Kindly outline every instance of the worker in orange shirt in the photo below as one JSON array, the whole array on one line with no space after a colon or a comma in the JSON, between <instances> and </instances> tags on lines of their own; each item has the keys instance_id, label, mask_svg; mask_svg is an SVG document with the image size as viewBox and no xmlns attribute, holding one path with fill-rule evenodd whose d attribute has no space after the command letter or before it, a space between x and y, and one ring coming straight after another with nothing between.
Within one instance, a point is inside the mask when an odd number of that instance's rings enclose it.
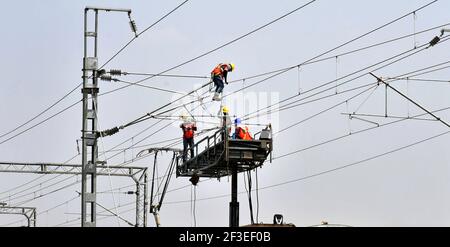
<instances>
[{"instance_id":1,"label":"worker in orange shirt","mask_svg":"<svg viewBox=\"0 0 450 247\"><path fill-rule=\"evenodd\" d=\"M235 132L233 135L234 139L248 140L252 140L253 139L249 131L247 126L241 126L241 119L237 118L236 118L234 122L235 124Z\"/></svg>"},{"instance_id":2,"label":"worker in orange shirt","mask_svg":"<svg viewBox=\"0 0 450 247\"><path fill-rule=\"evenodd\" d=\"M182 118L183 122L180 126L183 132L183 153L182 158L184 163L187 159L187 150L189 145L190 153L190 158L194 158L194 148L193 150L194 144L194 133L197 129L195 122L193 122L189 121L187 116L182 114Z\"/></svg>"},{"instance_id":3,"label":"worker in orange shirt","mask_svg":"<svg viewBox=\"0 0 450 247\"><path fill-rule=\"evenodd\" d=\"M216 85L215 93L212 99L213 101L217 101L221 100L220 95L222 92L224 87L224 83L228 84L227 80L227 76L228 72L230 72L234 71L235 65L232 63L220 63L212 70L211 74L211 78L214 83L215 87Z\"/></svg>"}]
</instances>

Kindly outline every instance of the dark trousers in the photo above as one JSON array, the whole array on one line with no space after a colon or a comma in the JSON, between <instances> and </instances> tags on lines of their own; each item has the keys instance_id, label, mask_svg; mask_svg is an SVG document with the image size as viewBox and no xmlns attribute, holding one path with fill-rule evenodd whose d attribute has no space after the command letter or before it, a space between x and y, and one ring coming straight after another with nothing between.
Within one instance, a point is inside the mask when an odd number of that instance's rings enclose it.
<instances>
[{"instance_id":1,"label":"dark trousers","mask_svg":"<svg viewBox=\"0 0 450 247\"><path fill-rule=\"evenodd\" d=\"M182 159L183 157L183 162L185 162L187 158L187 151L189 145L190 151L190 158L193 158L194 156L194 148L193 150L194 144L194 138L183 138L183 154Z\"/></svg>"},{"instance_id":2,"label":"dark trousers","mask_svg":"<svg viewBox=\"0 0 450 247\"><path fill-rule=\"evenodd\" d=\"M218 94L222 93L222 91L224 87L224 83L220 76L214 76L213 79L214 84L216 87L215 92L220 93Z\"/></svg>"}]
</instances>

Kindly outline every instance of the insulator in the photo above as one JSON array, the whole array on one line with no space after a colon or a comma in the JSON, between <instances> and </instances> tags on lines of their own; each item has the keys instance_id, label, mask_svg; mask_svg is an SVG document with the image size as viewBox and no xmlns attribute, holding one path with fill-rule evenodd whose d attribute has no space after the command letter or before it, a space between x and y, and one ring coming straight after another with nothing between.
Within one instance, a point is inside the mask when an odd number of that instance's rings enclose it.
<instances>
[{"instance_id":1,"label":"insulator","mask_svg":"<svg viewBox=\"0 0 450 247\"><path fill-rule=\"evenodd\" d=\"M103 137L110 136L118 132L119 132L119 128L117 127L113 127L115 128L108 129L100 132L96 132L98 133L97 136Z\"/></svg>"},{"instance_id":2,"label":"insulator","mask_svg":"<svg viewBox=\"0 0 450 247\"><path fill-rule=\"evenodd\" d=\"M112 79L111 75L103 75L99 77L101 78L100 79L104 81L111 81Z\"/></svg>"},{"instance_id":3,"label":"insulator","mask_svg":"<svg viewBox=\"0 0 450 247\"><path fill-rule=\"evenodd\" d=\"M437 44L440 40L440 38L436 36L429 42L430 47L431 46L433 46Z\"/></svg>"},{"instance_id":4,"label":"insulator","mask_svg":"<svg viewBox=\"0 0 450 247\"><path fill-rule=\"evenodd\" d=\"M137 28L136 24L134 20L130 20L130 25L132 32L136 34L137 37Z\"/></svg>"},{"instance_id":5,"label":"insulator","mask_svg":"<svg viewBox=\"0 0 450 247\"><path fill-rule=\"evenodd\" d=\"M111 69L109 72L110 75L118 75L118 76L122 75L122 74L121 70L117 69Z\"/></svg>"},{"instance_id":6,"label":"insulator","mask_svg":"<svg viewBox=\"0 0 450 247\"><path fill-rule=\"evenodd\" d=\"M97 71L97 76L101 76L106 73L106 70L105 69L101 69Z\"/></svg>"},{"instance_id":7,"label":"insulator","mask_svg":"<svg viewBox=\"0 0 450 247\"><path fill-rule=\"evenodd\" d=\"M133 191L127 191L127 194L135 194L135 192Z\"/></svg>"}]
</instances>

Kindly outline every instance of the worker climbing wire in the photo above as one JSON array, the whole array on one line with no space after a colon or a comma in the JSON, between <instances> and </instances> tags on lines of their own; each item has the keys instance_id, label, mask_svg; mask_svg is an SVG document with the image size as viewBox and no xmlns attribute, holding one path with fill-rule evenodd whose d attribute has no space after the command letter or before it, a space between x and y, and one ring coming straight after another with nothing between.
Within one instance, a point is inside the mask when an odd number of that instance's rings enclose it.
<instances>
[{"instance_id":1,"label":"worker climbing wire","mask_svg":"<svg viewBox=\"0 0 450 247\"><path fill-rule=\"evenodd\" d=\"M196 123L190 120L187 116L187 115L183 114L181 117L183 121L183 122L180 126L183 132L183 153L182 158L184 163L187 159L187 151L189 145L190 153L190 158L193 158L194 154L194 148L193 150L194 144L194 131L197 131Z\"/></svg>"},{"instance_id":2,"label":"worker climbing wire","mask_svg":"<svg viewBox=\"0 0 450 247\"><path fill-rule=\"evenodd\" d=\"M212 99L214 101L220 101L221 99L220 95L222 92L224 87L224 83L228 84L227 80L227 76L228 72L230 72L234 71L235 67L234 63L230 63L224 64L226 63L220 63L212 70L211 75L211 80L213 81L215 86L216 86L215 93Z\"/></svg>"}]
</instances>

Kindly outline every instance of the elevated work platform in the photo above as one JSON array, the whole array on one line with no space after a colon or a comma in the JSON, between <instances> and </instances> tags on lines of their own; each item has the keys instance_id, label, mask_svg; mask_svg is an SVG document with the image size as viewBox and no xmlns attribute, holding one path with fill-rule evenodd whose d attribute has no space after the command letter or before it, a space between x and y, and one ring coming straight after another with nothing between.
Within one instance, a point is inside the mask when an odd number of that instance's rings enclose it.
<instances>
[{"instance_id":1,"label":"elevated work platform","mask_svg":"<svg viewBox=\"0 0 450 247\"><path fill-rule=\"evenodd\" d=\"M230 139L228 135L224 135L225 129L222 129L216 132L211 136L207 136L194 144L194 156L184 163L180 160L177 166L177 177L181 176L190 177L196 175L199 177L219 177L231 175L234 168L239 172L251 170L262 165L271 153L273 143L271 137L271 130L267 128L261 131L258 139L250 140Z\"/></svg>"}]
</instances>

